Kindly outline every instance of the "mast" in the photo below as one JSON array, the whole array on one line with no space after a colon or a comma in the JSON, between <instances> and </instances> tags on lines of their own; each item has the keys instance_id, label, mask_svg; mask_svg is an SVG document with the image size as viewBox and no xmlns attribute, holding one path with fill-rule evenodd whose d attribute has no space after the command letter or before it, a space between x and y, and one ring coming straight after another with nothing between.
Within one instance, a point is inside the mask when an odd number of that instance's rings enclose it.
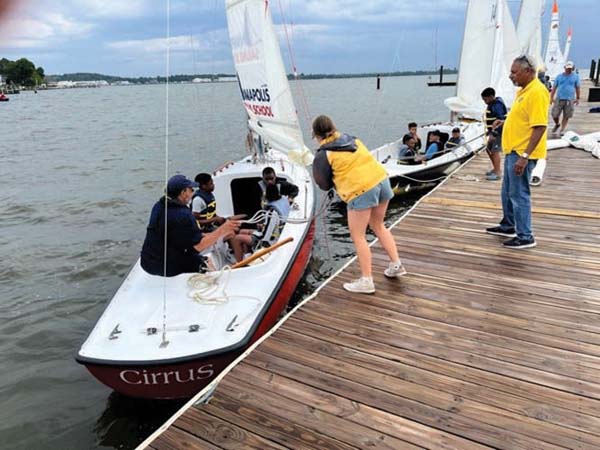
<instances>
[{"instance_id":1,"label":"mast","mask_svg":"<svg viewBox=\"0 0 600 450\"><path fill-rule=\"evenodd\" d=\"M551 22L547 48L545 57L546 73L550 78L552 80L562 72L565 60L560 48L559 35L559 9L557 0L554 0L553 4Z\"/></svg>"}]
</instances>

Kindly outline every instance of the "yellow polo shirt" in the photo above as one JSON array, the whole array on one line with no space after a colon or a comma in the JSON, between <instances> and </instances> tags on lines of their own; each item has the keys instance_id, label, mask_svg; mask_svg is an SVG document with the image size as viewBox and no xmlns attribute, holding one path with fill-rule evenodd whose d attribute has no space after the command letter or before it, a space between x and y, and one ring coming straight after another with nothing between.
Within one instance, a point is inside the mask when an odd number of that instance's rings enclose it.
<instances>
[{"instance_id":1,"label":"yellow polo shirt","mask_svg":"<svg viewBox=\"0 0 600 450\"><path fill-rule=\"evenodd\" d=\"M517 96L503 126L502 141L503 153L506 154L516 151L520 155L526 150L535 126L548 126L548 114L550 102L550 96L546 87L536 78L526 86L517 92ZM546 141L547 139L547 129L530 156L530 159L541 159L546 157L547 151Z\"/></svg>"}]
</instances>

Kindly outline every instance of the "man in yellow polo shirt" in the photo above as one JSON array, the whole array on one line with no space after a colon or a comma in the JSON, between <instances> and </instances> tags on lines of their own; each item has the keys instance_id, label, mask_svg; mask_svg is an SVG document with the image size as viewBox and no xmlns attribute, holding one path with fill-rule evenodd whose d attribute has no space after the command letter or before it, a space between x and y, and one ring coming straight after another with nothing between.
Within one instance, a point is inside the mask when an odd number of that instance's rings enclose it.
<instances>
[{"instance_id":1,"label":"man in yellow polo shirt","mask_svg":"<svg viewBox=\"0 0 600 450\"><path fill-rule=\"evenodd\" d=\"M546 145L548 116L550 98L547 88L537 79L535 65L529 56L520 56L514 60L511 68L510 79L517 86L521 88L504 123L502 137L503 152L505 156L503 182L501 194L503 210L503 217L499 225L486 229L486 233L513 238L502 243L504 247L515 249L523 249L537 246L531 229L531 199L529 182L531 173L538 159L545 158L547 151ZM496 121L495 126L499 126L503 121Z\"/></svg>"}]
</instances>

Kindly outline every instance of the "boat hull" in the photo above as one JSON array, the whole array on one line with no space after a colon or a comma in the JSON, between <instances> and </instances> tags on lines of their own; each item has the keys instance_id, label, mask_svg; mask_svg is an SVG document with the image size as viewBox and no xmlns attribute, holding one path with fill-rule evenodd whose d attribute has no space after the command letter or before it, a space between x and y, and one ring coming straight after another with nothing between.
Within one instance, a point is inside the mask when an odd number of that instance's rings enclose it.
<instances>
[{"instance_id":1,"label":"boat hull","mask_svg":"<svg viewBox=\"0 0 600 450\"><path fill-rule=\"evenodd\" d=\"M453 172L457 168L471 157L473 156L473 153L469 153L464 156L433 167L428 167L426 166L421 170L413 172L404 176L391 176L390 179L393 187L402 187L411 185L426 184L439 181L438 178L446 176Z\"/></svg>"},{"instance_id":2,"label":"boat hull","mask_svg":"<svg viewBox=\"0 0 600 450\"><path fill-rule=\"evenodd\" d=\"M270 305L247 344L235 350L173 363L165 363L141 362L137 364L98 364L82 361L91 374L101 382L116 391L126 396L153 399L168 399L189 398L195 395L210 383L230 364L252 344L272 328L282 314L302 277L310 259L315 231L315 223L313 219L296 256Z\"/></svg>"}]
</instances>

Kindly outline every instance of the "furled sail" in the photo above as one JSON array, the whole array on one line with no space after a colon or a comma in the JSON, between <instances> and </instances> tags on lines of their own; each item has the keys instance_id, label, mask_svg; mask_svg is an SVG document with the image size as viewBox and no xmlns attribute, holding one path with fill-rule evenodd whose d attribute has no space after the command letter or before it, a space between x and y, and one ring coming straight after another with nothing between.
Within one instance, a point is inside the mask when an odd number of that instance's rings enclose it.
<instances>
[{"instance_id":1,"label":"furled sail","mask_svg":"<svg viewBox=\"0 0 600 450\"><path fill-rule=\"evenodd\" d=\"M573 28L569 27L567 35L567 38L564 51L564 55L563 55L565 62L568 61L570 52L572 37L572 29Z\"/></svg>"},{"instance_id":2,"label":"furled sail","mask_svg":"<svg viewBox=\"0 0 600 450\"><path fill-rule=\"evenodd\" d=\"M304 160L309 157L309 151L304 144L284 65L282 60L267 1L263 0L227 0L226 7L229 33L240 92L249 120L249 128L272 148Z\"/></svg>"},{"instance_id":3,"label":"furled sail","mask_svg":"<svg viewBox=\"0 0 600 450\"><path fill-rule=\"evenodd\" d=\"M542 54L542 31L541 20L545 7L545 0L522 0L519 15L517 26L517 34L521 49L521 53L529 55L534 58L538 70L542 69L544 65Z\"/></svg>"},{"instance_id":4,"label":"furled sail","mask_svg":"<svg viewBox=\"0 0 600 450\"><path fill-rule=\"evenodd\" d=\"M516 90L508 78L510 66L513 60L519 53L520 48L514 25L506 0L481 1L475 0L469 0L468 4L460 62L456 96L445 100L445 104L452 112L464 117L481 120L485 107L480 95L481 91L487 87L493 87L496 91L496 95L503 98L507 106L511 106Z\"/></svg>"}]
</instances>

